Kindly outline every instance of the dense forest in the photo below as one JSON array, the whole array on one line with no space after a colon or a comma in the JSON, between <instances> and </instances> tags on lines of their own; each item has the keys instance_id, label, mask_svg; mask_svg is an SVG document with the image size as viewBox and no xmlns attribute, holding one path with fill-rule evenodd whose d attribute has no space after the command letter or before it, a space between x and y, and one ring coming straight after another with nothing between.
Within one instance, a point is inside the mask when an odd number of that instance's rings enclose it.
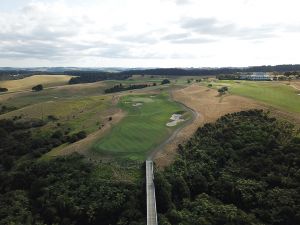
<instances>
[{"instance_id":1,"label":"dense forest","mask_svg":"<svg viewBox=\"0 0 300 225\"><path fill-rule=\"evenodd\" d=\"M132 76L129 74L110 73L106 72L86 71L73 71L69 72L65 72L65 74L75 76L77 77L72 77L69 82L69 84L88 83L96 82L106 80L123 80L127 79Z\"/></svg>"},{"instance_id":2,"label":"dense forest","mask_svg":"<svg viewBox=\"0 0 300 225\"><path fill-rule=\"evenodd\" d=\"M155 179L158 211L160 215L160 224L192 224L196 225L211 224L255 224L292 225L300 224L300 141L299 132L290 124L276 120L263 111L252 110L227 115L222 117L213 124L207 124L197 130L194 136L183 146L179 145L179 156L173 164L163 172L156 171Z\"/></svg>"},{"instance_id":3,"label":"dense forest","mask_svg":"<svg viewBox=\"0 0 300 225\"><path fill-rule=\"evenodd\" d=\"M148 84L130 84L129 86L125 86L121 83L117 85L114 85L113 87L106 89L105 88L105 93L112 93L124 91L137 89L141 89L145 88L149 86Z\"/></svg>"},{"instance_id":4,"label":"dense forest","mask_svg":"<svg viewBox=\"0 0 300 225\"><path fill-rule=\"evenodd\" d=\"M144 212L144 182L142 178L139 182L121 181L103 178L95 176L96 166L83 160L82 156L76 155L49 160L39 160L40 156L54 147L68 141L68 137L64 136L60 131L56 131L48 137L41 137L33 135L32 129L44 126L44 123L40 121L22 122L7 120L0 120L0 225L16 224L17 225L72 224L84 225L103 224L144 224L145 217ZM85 137L84 132L79 132L75 138L81 138Z\"/></svg>"}]
</instances>

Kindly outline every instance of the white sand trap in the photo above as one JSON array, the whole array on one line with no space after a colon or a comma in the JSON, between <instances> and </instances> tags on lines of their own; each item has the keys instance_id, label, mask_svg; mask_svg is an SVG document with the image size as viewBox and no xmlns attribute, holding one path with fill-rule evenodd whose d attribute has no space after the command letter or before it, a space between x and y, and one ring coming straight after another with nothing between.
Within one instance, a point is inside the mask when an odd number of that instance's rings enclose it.
<instances>
[{"instance_id":1,"label":"white sand trap","mask_svg":"<svg viewBox=\"0 0 300 225\"><path fill-rule=\"evenodd\" d=\"M151 96L149 97L152 98L156 97L157 96L153 95Z\"/></svg>"},{"instance_id":2,"label":"white sand trap","mask_svg":"<svg viewBox=\"0 0 300 225\"><path fill-rule=\"evenodd\" d=\"M171 120L173 121L167 123L166 126L171 127L175 126L180 122L184 121L184 119L181 119L182 115L180 114L173 114L170 119Z\"/></svg>"},{"instance_id":3,"label":"white sand trap","mask_svg":"<svg viewBox=\"0 0 300 225\"><path fill-rule=\"evenodd\" d=\"M300 94L297 95L300 96Z\"/></svg>"},{"instance_id":4,"label":"white sand trap","mask_svg":"<svg viewBox=\"0 0 300 225\"><path fill-rule=\"evenodd\" d=\"M133 104L131 105L135 107L143 105L142 103L134 103L136 104Z\"/></svg>"}]
</instances>

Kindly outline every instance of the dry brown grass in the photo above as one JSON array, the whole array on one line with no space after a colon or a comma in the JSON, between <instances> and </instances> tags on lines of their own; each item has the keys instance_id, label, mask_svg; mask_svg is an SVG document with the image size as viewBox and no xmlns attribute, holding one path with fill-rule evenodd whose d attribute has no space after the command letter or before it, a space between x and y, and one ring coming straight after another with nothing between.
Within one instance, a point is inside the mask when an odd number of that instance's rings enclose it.
<instances>
[{"instance_id":1,"label":"dry brown grass","mask_svg":"<svg viewBox=\"0 0 300 225\"><path fill-rule=\"evenodd\" d=\"M295 80L297 81L292 81L290 85L295 88L295 89L300 90L300 80Z\"/></svg>"},{"instance_id":2,"label":"dry brown grass","mask_svg":"<svg viewBox=\"0 0 300 225\"><path fill-rule=\"evenodd\" d=\"M239 111L244 110L256 108L265 108L260 104L255 102L255 101L242 97L230 95L221 97L218 94L216 90L201 86L196 85L192 85L185 88L178 90L173 91L173 98L177 101L181 102L194 110L199 114L193 123L184 128L178 133L176 138L170 143L165 146L165 148L156 155L155 160L156 164L161 168L166 166L173 162L176 152L178 144L183 143L189 138L193 135L197 128L208 122L213 122L223 115L230 113Z\"/></svg>"},{"instance_id":3,"label":"dry brown grass","mask_svg":"<svg viewBox=\"0 0 300 225\"><path fill-rule=\"evenodd\" d=\"M7 88L9 92L10 91L20 91L29 90L34 86L40 84L41 84L45 87L64 85L68 83L71 77L72 76L62 75L35 75L33 76L27 77L23 79L16 80L0 81L0 87Z\"/></svg>"}]
</instances>

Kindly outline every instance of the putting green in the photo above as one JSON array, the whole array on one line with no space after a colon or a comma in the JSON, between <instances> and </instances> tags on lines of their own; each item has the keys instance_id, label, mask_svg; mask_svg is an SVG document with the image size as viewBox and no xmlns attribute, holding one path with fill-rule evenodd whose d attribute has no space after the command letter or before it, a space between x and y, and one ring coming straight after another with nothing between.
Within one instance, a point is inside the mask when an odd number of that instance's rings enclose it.
<instances>
[{"instance_id":1,"label":"putting green","mask_svg":"<svg viewBox=\"0 0 300 225\"><path fill-rule=\"evenodd\" d=\"M145 159L148 152L166 139L178 126L170 128L165 125L168 122L171 115L176 112L182 110L182 106L169 100L169 96L165 94L161 94L154 97L150 95L132 95L121 97L119 105L128 115L106 135L98 142L93 145L93 150L101 154L113 156L118 158L136 160L141 160ZM136 103L142 103L137 105Z\"/></svg>"}]
</instances>

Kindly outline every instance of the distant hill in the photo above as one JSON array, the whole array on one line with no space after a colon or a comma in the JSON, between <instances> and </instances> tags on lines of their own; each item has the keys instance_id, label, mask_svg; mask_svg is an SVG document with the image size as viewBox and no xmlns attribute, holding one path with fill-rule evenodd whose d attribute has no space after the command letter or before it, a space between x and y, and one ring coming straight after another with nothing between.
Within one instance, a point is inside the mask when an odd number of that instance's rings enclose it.
<instances>
[{"instance_id":1,"label":"distant hill","mask_svg":"<svg viewBox=\"0 0 300 225\"><path fill-rule=\"evenodd\" d=\"M155 75L176 76L207 76L212 75L231 74L239 72L281 72L300 71L300 64L291 64L287 65L279 65L273 66L267 65L261 66L239 67L231 67L209 68L130 68L108 67L88 67L84 68L78 67L44 67L24 68L20 68L4 67L0 68L0 79L19 79L25 76L44 74L47 75L77 75L81 76L88 75L92 73L94 77L96 75L103 76L104 73L107 73L108 75L115 76L119 74L123 76L140 75L150 75L157 76Z\"/></svg>"}]
</instances>

